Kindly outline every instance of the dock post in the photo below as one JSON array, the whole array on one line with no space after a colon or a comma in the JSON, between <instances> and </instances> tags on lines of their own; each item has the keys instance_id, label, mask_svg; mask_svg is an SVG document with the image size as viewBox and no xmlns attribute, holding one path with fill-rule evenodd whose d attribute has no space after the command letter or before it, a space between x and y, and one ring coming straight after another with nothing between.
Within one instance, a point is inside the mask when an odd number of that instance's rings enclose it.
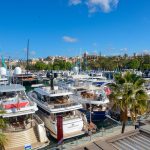
<instances>
[{"instance_id":1,"label":"dock post","mask_svg":"<svg viewBox=\"0 0 150 150\"><path fill-rule=\"evenodd\" d=\"M92 138L91 135L92 137L92 132L93 131L89 130L90 142Z\"/></svg>"},{"instance_id":2,"label":"dock post","mask_svg":"<svg viewBox=\"0 0 150 150\"><path fill-rule=\"evenodd\" d=\"M104 127L102 127L102 137L104 134Z\"/></svg>"},{"instance_id":3,"label":"dock post","mask_svg":"<svg viewBox=\"0 0 150 150\"><path fill-rule=\"evenodd\" d=\"M78 145L78 138L76 136L76 145Z\"/></svg>"}]
</instances>

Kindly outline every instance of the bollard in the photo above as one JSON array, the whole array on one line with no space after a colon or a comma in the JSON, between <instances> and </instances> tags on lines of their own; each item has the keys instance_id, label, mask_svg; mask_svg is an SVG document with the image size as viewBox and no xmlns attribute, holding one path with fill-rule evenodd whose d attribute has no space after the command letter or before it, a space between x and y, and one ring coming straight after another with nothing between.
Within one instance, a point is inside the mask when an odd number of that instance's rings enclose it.
<instances>
[{"instance_id":1,"label":"bollard","mask_svg":"<svg viewBox=\"0 0 150 150\"><path fill-rule=\"evenodd\" d=\"M90 141L91 141L92 131L90 129L88 133L90 137Z\"/></svg>"},{"instance_id":2,"label":"bollard","mask_svg":"<svg viewBox=\"0 0 150 150\"><path fill-rule=\"evenodd\" d=\"M78 138L76 136L76 145L78 145Z\"/></svg>"},{"instance_id":3,"label":"bollard","mask_svg":"<svg viewBox=\"0 0 150 150\"><path fill-rule=\"evenodd\" d=\"M102 126L102 137L104 134L104 128Z\"/></svg>"}]
</instances>

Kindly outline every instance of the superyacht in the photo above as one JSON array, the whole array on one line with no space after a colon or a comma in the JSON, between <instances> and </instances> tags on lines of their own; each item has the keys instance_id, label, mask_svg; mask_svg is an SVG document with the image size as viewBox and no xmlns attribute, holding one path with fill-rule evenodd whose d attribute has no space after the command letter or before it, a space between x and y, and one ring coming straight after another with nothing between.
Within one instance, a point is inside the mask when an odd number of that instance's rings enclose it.
<instances>
[{"instance_id":1,"label":"superyacht","mask_svg":"<svg viewBox=\"0 0 150 150\"><path fill-rule=\"evenodd\" d=\"M30 100L26 94L25 89L22 85L16 84L11 84L9 85L1 85L0 88L0 118L3 118L6 123L6 127L2 130L2 133L6 136L7 142L3 147L7 150L11 150L16 149L23 150L25 145L29 143L32 148L37 148L42 146L44 143L48 143L48 138L47 140L46 132L43 121L34 113L38 110L36 103Z\"/></svg>"},{"instance_id":2,"label":"superyacht","mask_svg":"<svg viewBox=\"0 0 150 150\"><path fill-rule=\"evenodd\" d=\"M77 136L84 134L87 128L87 121L85 115L78 110L81 109L82 109L82 104L73 101L70 97L73 93L66 90L60 89L56 86L52 87L44 87L36 88L32 91L28 93L29 97L35 102L36 102L39 108L39 114L40 118L44 121L46 127L52 136L57 139L57 116L61 115L63 118L63 139L65 139Z\"/></svg>"}]
</instances>

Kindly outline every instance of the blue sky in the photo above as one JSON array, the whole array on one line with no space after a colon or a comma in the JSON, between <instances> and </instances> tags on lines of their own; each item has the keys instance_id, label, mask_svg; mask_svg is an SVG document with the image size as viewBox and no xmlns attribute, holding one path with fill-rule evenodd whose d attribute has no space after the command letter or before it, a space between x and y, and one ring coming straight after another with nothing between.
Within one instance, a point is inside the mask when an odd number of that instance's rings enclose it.
<instances>
[{"instance_id":1,"label":"blue sky","mask_svg":"<svg viewBox=\"0 0 150 150\"><path fill-rule=\"evenodd\" d=\"M30 58L37 57L45 57L49 55L55 55L71 56L78 55L86 51L90 53L102 52L102 55L116 55L126 53L124 52L131 54L135 52L139 53L146 52L150 52L150 0L0 0L0 54L6 57L10 56L13 58L25 58L25 51L28 37L30 40Z\"/></svg>"}]
</instances>

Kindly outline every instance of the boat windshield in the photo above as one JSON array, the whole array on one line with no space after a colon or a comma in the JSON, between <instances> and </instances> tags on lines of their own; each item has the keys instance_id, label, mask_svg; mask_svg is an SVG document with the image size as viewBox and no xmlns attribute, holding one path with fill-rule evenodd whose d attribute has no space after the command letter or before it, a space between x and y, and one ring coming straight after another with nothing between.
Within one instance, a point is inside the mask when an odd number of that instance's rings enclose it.
<instances>
[{"instance_id":1,"label":"boat windshield","mask_svg":"<svg viewBox=\"0 0 150 150\"><path fill-rule=\"evenodd\" d=\"M23 99L27 98L26 97L25 93L26 92L22 91L13 92L15 91L11 92L0 92L0 99L3 100L7 100L7 101L11 100L15 98L17 98L17 96L22 98Z\"/></svg>"},{"instance_id":2,"label":"boat windshield","mask_svg":"<svg viewBox=\"0 0 150 150\"><path fill-rule=\"evenodd\" d=\"M59 115L63 117L63 120L68 120L72 119L79 118L81 117L81 113L79 111L76 110L72 111L63 112L55 114L55 120L58 115L59 117Z\"/></svg>"},{"instance_id":3,"label":"boat windshield","mask_svg":"<svg viewBox=\"0 0 150 150\"><path fill-rule=\"evenodd\" d=\"M54 97L44 96L44 101L48 103L49 104L53 104L51 103L56 104L64 104L68 103L69 97L70 96L62 96Z\"/></svg>"}]
</instances>

